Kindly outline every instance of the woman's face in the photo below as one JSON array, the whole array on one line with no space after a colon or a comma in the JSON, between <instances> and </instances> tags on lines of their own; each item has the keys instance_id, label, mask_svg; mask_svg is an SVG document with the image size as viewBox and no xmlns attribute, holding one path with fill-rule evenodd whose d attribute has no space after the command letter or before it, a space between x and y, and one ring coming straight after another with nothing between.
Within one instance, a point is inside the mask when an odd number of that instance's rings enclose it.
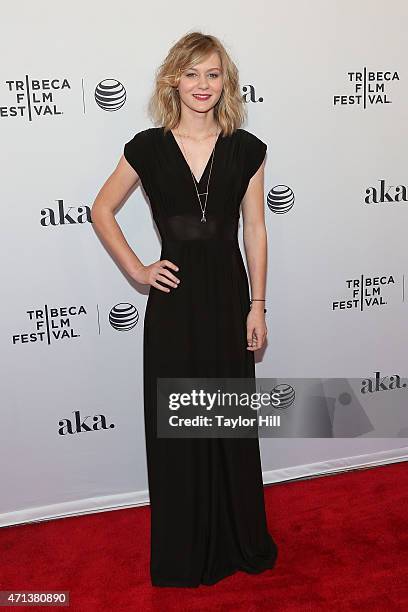
<instances>
[{"instance_id":1,"label":"woman's face","mask_svg":"<svg viewBox=\"0 0 408 612\"><path fill-rule=\"evenodd\" d=\"M207 112L214 107L221 95L223 86L223 79L222 66L219 54L214 52L205 59L205 60L191 68L187 69L182 72L178 87L181 102L191 109L198 112Z\"/></svg>"}]
</instances>

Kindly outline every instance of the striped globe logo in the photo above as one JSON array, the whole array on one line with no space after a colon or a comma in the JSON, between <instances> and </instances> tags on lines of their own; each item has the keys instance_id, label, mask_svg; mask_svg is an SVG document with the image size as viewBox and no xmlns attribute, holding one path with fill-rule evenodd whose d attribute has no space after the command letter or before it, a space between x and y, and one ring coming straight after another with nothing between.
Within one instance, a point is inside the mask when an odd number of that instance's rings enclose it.
<instances>
[{"instance_id":1,"label":"striped globe logo","mask_svg":"<svg viewBox=\"0 0 408 612\"><path fill-rule=\"evenodd\" d=\"M275 386L271 392L270 391L271 400L273 407L277 409L285 409L292 405L295 399L295 392L292 386L286 383L282 383ZM279 396L277 401L276 396Z\"/></svg>"},{"instance_id":2,"label":"striped globe logo","mask_svg":"<svg viewBox=\"0 0 408 612\"><path fill-rule=\"evenodd\" d=\"M132 329L137 325L139 318L139 314L135 306L131 304L127 303L119 303L112 308L109 314L109 321L112 327L118 331L128 331Z\"/></svg>"},{"instance_id":3,"label":"striped globe logo","mask_svg":"<svg viewBox=\"0 0 408 612\"><path fill-rule=\"evenodd\" d=\"M286 213L293 207L295 200L294 192L291 188L286 185L275 185L269 192L267 196L267 205L269 209L273 212L278 214L282 214Z\"/></svg>"},{"instance_id":4,"label":"striped globe logo","mask_svg":"<svg viewBox=\"0 0 408 612\"><path fill-rule=\"evenodd\" d=\"M95 91L95 99L99 107L107 111L115 111L121 108L124 104L126 100L126 91L122 83L115 79L106 79L97 84Z\"/></svg>"}]
</instances>

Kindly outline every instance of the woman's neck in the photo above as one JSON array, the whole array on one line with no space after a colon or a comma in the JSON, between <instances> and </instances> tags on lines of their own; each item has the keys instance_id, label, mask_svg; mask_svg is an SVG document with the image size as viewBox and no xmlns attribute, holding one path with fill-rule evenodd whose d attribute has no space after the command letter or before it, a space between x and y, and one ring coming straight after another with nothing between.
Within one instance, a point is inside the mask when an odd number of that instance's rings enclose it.
<instances>
[{"instance_id":1,"label":"woman's neck","mask_svg":"<svg viewBox=\"0 0 408 612\"><path fill-rule=\"evenodd\" d=\"M219 129L217 122L213 119L206 121L193 121L186 119L185 120L181 119L179 123L176 127L176 131L181 134L195 138L199 140L208 136L213 135L218 133Z\"/></svg>"}]
</instances>

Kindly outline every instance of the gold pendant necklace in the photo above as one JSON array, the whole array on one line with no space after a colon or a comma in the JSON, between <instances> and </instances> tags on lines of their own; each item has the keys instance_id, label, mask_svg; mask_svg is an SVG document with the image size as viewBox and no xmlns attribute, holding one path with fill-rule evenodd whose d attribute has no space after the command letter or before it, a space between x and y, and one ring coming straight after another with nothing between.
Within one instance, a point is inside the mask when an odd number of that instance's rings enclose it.
<instances>
[{"instance_id":1,"label":"gold pendant necklace","mask_svg":"<svg viewBox=\"0 0 408 612\"><path fill-rule=\"evenodd\" d=\"M181 135L179 134L182 146L192 177L200 207L202 213L201 222L206 222L207 220L205 214L206 209L207 205L207 201L209 190L209 185L213 163L216 143L218 139L219 131L216 139L212 152L211 157L211 162L209 174L207 181L207 187L205 192L199 193L197 187L197 182L191 168L185 149ZM205 195L205 201L204 208L202 205L200 195ZM204 173L207 166L208 162L203 172Z\"/></svg>"}]
</instances>

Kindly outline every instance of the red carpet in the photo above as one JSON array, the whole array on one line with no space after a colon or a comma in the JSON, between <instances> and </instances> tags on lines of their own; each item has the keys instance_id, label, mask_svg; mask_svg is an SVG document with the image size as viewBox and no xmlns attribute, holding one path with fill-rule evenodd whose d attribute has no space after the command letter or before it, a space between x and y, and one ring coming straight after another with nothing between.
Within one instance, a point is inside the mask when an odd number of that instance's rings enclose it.
<instances>
[{"instance_id":1,"label":"red carpet","mask_svg":"<svg viewBox=\"0 0 408 612\"><path fill-rule=\"evenodd\" d=\"M387 466L265 487L265 496L270 530L279 547L279 557L275 569L253 576L239 572L210 587L204 586L194 589L162 588L150 586L148 571L149 531L149 507L114 511L0 529L0 590L70 590L71 605L66 609L72 612L197 610L251 611L262 610L307 612L328 611L408 611L408 463L400 463Z\"/></svg>"}]
</instances>

